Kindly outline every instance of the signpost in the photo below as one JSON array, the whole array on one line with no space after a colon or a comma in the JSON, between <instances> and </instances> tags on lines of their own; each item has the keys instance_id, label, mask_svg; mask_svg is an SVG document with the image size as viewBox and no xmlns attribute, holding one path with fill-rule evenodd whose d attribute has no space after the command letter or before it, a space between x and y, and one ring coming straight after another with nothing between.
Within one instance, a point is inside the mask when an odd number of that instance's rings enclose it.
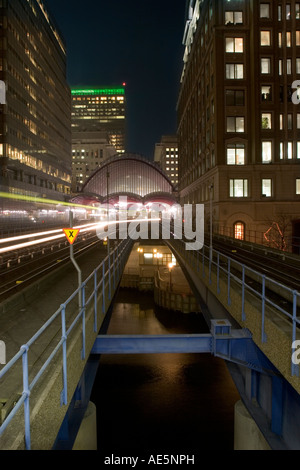
<instances>
[{"instance_id":1,"label":"signpost","mask_svg":"<svg viewBox=\"0 0 300 470\"><path fill-rule=\"evenodd\" d=\"M66 236L66 237L70 244L70 258L78 273L78 277L79 297L79 309L81 309L82 305L81 293L82 279L81 271L78 265L75 260L74 255L73 243L74 243L80 231L80 229L74 229L73 226L73 213L71 210L69 213L69 224L70 228L64 228L63 230Z\"/></svg>"}]
</instances>

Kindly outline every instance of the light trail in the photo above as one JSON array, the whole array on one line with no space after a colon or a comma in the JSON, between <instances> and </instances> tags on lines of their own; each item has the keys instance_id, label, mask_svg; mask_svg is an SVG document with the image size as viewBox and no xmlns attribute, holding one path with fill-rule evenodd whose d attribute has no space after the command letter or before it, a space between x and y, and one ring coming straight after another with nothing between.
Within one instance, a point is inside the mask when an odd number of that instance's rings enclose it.
<instances>
[{"instance_id":1,"label":"light trail","mask_svg":"<svg viewBox=\"0 0 300 470\"><path fill-rule=\"evenodd\" d=\"M56 240L60 238L64 238L65 236L63 229L59 229L52 231L48 232L48 234L52 232L52 233L63 232L53 236L40 238L38 239L23 243L19 243L15 245L11 245L0 249L0 254L5 253L16 250ZM161 219L157 218L158 219L134 219L118 221L105 222L94 224L87 224L71 228L80 229L80 233L90 231L90 230L103 228L106 226L118 223L144 222L158 221ZM13 237L9 240L13 241L20 240L40 235L36 234L28 234L23 236ZM41 233L45 235L45 232L41 232ZM3 243L3 241L0 242Z\"/></svg>"},{"instance_id":2,"label":"light trail","mask_svg":"<svg viewBox=\"0 0 300 470\"><path fill-rule=\"evenodd\" d=\"M32 233L24 235L17 236L4 239L0 239L0 244L7 243L14 243L15 241L28 239L29 238L34 238L38 236L43 236L50 235L52 234L61 232L62 229L55 229L55 230L40 232ZM79 229L87 227L91 227L96 226L94 222L93 224L89 224L77 226L71 228L78 229Z\"/></svg>"},{"instance_id":3,"label":"light trail","mask_svg":"<svg viewBox=\"0 0 300 470\"><path fill-rule=\"evenodd\" d=\"M66 236L65 235L61 228L60 230L56 230L52 232L60 232L60 234L54 236L46 237L23 243L19 243L15 245L11 245L0 249L0 254L5 253L16 250L29 247L31 246L56 240L60 238L64 238ZM89 224L84 226L85 227L83 230L81 229L83 226L73 227L75 230L75 228L79 228L81 233L86 232L92 230L93 227L98 228L102 227L98 224L97 225L93 224ZM19 237L13 237L13 241L17 238L21 238ZM23 236L27 238L29 237L27 236Z\"/></svg>"},{"instance_id":4,"label":"light trail","mask_svg":"<svg viewBox=\"0 0 300 470\"><path fill-rule=\"evenodd\" d=\"M46 204L52 204L62 206L89 209L97 210L97 207L93 206L84 205L73 203L61 201L53 200L45 198L40 198L38 197L21 195L8 193L4 192L0 192L0 198L10 199L31 202Z\"/></svg>"}]
</instances>

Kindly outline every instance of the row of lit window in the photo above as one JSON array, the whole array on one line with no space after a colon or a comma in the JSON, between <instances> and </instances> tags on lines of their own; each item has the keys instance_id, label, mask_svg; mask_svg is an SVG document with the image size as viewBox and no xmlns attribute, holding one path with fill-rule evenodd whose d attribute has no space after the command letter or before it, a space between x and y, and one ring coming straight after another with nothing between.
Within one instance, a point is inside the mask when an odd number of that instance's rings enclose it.
<instances>
[{"instance_id":1,"label":"row of lit window","mask_svg":"<svg viewBox=\"0 0 300 470\"><path fill-rule=\"evenodd\" d=\"M245 91L238 89L226 89L225 92L225 100L226 106L245 106ZM272 85L261 85L261 101L272 101L273 97L272 90ZM293 90L291 86L288 86L287 91L288 101L291 101ZM280 95L280 102L283 102L283 88L281 88ZM300 72L300 58L299 60L299 74ZM212 114L213 112L213 101L212 103ZM297 99L299 92L297 90ZM297 123L299 118L297 114Z\"/></svg>"},{"instance_id":2,"label":"row of lit window","mask_svg":"<svg viewBox=\"0 0 300 470\"><path fill-rule=\"evenodd\" d=\"M122 102L124 101L124 97L120 96L116 97L91 97L81 96L79 97L73 97L73 101L86 101L91 102L95 104L99 104L99 101L103 102L115 102L116 100Z\"/></svg>"},{"instance_id":3,"label":"row of lit window","mask_svg":"<svg viewBox=\"0 0 300 470\"><path fill-rule=\"evenodd\" d=\"M27 166L32 168L43 172L54 177L60 178L62 180L66 182L72 181L70 175L64 172L57 168L55 168L36 158L24 153L21 151L9 145L8 144L7 151L8 157L13 160L17 160ZM4 155L3 154L3 144L0 144L0 156Z\"/></svg>"},{"instance_id":4,"label":"row of lit window","mask_svg":"<svg viewBox=\"0 0 300 470\"><path fill-rule=\"evenodd\" d=\"M282 21L284 13L286 20L291 20L291 18L300 19L300 3L296 2L294 9L290 3L286 4L284 12L282 5L278 5L278 21ZM243 24L243 11L225 11L225 25L236 24ZM271 19L271 10L270 3L260 3L260 9L259 13L261 19Z\"/></svg>"},{"instance_id":5,"label":"row of lit window","mask_svg":"<svg viewBox=\"0 0 300 470\"><path fill-rule=\"evenodd\" d=\"M230 133L245 133L245 116L227 116L226 127L226 131ZM280 130L286 128L291 131L294 128L293 123L293 114L289 113L285 116L284 114L279 114L279 126ZM273 126L272 119L272 113L264 112L261 115L261 130L272 130ZM297 117L296 128L300 130L300 113L297 113Z\"/></svg>"},{"instance_id":6,"label":"row of lit window","mask_svg":"<svg viewBox=\"0 0 300 470\"><path fill-rule=\"evenodd\" d=\"M225 47L226 53L244 53L244 39L241 37L225 37ZM292 47L293 41L294 41L296 46L300 46L300 30L297 30L293 40L292 34L290 31L285 33L285 43L286 47ZM271 30L265 30L260 32L260 46L271 46ZM278 32L278 46L281 47L283 43L282 32Z\"/></svg>"},{"instance_id":7,"label":"row of lit window","mask_svg":"<svg viewBox=\"0 0 300 470\"><path fill-rule=\"evenodd\" d=\"M225 74L227 79L231 79L238 80L244 79L244 64L238 63L226 63ZM287 61L283 61L283 59L279 59L278 64L278 71L279 75L285 74L293 74L293 59L289 58L285 60ZM265 75L267 74L271 74L272 70L271 64L271 58L261 58L260 62L261 74ZM300 58L296 58L295 65L295 73L300 74Z\"/></svg>"},{"instance_id":8,"label":"row of lit window","mask_svg":"<svg viewBox=\"0 0 300 470\"><path fill-rule=\"evenodd\" d=\"M231 144L227 146L227 165L245 165L246 161L245 152L245 144ZM285 160L283 159L291 160L295 158L300 161L300 142L288 141L290 142L280 142L279 147L279 156L280 160ZM271 163L273 160L274 151L273 149L273 145L271 141L262 141L262 163Z\"/></svg>"},{"instance_id":9,"label":"row of lit window","mask_svg":"<svg viewBox=\"0 0 300 470\"><path fill-rule=\"evenodd\" d=\"M229 196L233 198L249 197L249 188L248 179L230 179L229 184ZM266 197L270 197L274 196L275 191L274 190L274 181L270 178L263 178L261 181L261 196ZM300 179L296 177L295 191L296 195L300 195Z\"/></svg>"}]
</instances>

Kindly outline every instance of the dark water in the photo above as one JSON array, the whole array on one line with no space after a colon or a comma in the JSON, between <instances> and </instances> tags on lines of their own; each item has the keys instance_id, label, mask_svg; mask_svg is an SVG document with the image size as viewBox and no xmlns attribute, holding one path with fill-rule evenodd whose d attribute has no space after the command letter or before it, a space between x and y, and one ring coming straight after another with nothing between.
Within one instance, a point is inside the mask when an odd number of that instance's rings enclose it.
<instances>
[{"instance_id":1,"label":"dark water","mask_svg":"<svg viewBox=\"0 0 300 470\"><path fill-rule=\"evenodd\" d=\"M116 355L102 356L91 399L96 404L98 425L98 450L103 458L112 454L116 456L143 456L147 458L150 454L191 454L198 455L207 450L233 450L234 406L239 397L224 361L207 354L150 354L148 355ZM183 333L204 333L208 331L204 321L199 314L184 315L161 310L156 308L151 294L143 294L129 290L120 290L113 311L108 333L113 334L150 334Z\"/></svg>"}]
</instances>

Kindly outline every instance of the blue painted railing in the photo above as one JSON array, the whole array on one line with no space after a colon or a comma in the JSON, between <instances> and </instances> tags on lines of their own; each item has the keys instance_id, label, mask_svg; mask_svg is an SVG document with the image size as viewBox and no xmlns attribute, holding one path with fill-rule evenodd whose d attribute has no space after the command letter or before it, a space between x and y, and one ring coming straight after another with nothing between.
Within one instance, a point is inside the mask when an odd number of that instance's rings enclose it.
<instances>
[{"instance_id":1,"label":"blue painted railing","mask_svg":"<svg viewBox=\"0 0 300 470\"><path fill-rule=\"evenodd\" d=\"M62 352L63 388L61 394L61 405L67 405L67 339L75 326L81 321L82 325L82 349L81 356L84 360L86 354L85 347L86 343L85 330L86 319L85 318L86 310L93 301L94 305L94 332L98 333L97 316L98 300L102 295L102 313L105 314L109 305L106 305L111 299L120 279L126 261L133 243L129 240L124 240L101 263L72 294L26 344L21 346L19 352L0 370L0 380L4 377L21 358L22 360L23 392L13 408L0 427L0 437L20 409L24 404L25 442L25 449L31 450L30 409L30 394L44 372L61 348ZM30 372L28 362L28 354L32 345L59 318L61 322L61 337L56 346L51 353L31 382L29 382L29 376ZM76 299L81 291L81 307L69 326L67 324L66 313L67 306ZM87 297L87 286L89 282L93 282L93 288Z\"/></svg>"},{"instance_id":2,"label":"blue painted railing","mask_svg":"<svg viewBox=\"0 0 300 470\"><path fill-rule=\"evenodd\" d=\"M186 241L178 239L170 242L170 247L175 246L182 257L194 270L205 278L208 270L208 280L210 285L212 282L212 271L215 271L217 286L217 293L220 294L220 278L223 273L223 279L227 280L227 305L231 306L231 297L232 281L235 281L240 286L242 301L242 320L246 321L245 304L245 296L247 291L251 292L261 301L261 329L262 335L261 339L262 343L266 342L265 323L266 308L269 306L274 308L291 322L292 329L291 346L291 376L299 375L299 365L292 362L292 351L300 321L298 317L300 301L300 293L296 290L292 289L285 285L257 271L218 251L207 246L203 246L201 251L186 250ZM267 287L269 292L279 293L288 302L286 302L290 309L284 308L273 300L267 292ZM247 277L256 281L256 286L251 286L247 281Z\"/></svg>"}]
</instances>

